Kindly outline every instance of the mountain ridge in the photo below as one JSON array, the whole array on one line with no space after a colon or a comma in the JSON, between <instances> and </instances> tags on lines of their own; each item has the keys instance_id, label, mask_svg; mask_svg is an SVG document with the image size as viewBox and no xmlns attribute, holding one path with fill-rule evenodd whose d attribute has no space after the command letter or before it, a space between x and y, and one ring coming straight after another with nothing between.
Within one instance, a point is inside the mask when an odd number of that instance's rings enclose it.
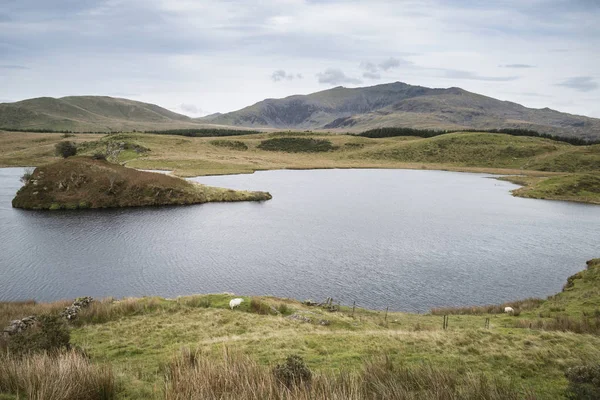
<instances>
[{"instance_id":1,"label":"mountain ridge","mask_svg":"<svg viewBox=\"0 0 600 400\"><path fill-rule=\"evenodd\" d=\"M529 129L554 135L587 139L600 139L600 119L564 113L547 108L537 109L529 108L510 101L500 100L467 91L457 87L445 88L431 88L409 85L401 81L361 88L346 88L341 86L306 95L294 95L279 99L267 99L236 111L211 118L211 122L226 125L253 127L267 127L285 129L325 129L349 131L359 131L383 127L402 127L445 130L468 129L491 129L506 128Z\"/></svg>"},{"instance_id":2,"label":"mountain ridge","mask_svg":"<svg viewBox=\"0 0 600 400\"><path fill-rule=\"evenodd\" d=\"M357 132L386 127L444 130L526 129L557 136L594 140L600 140L600 119L560 112L546 107L538 109L528 108L517 103L473 93L457 87L443 88L430 88L395 82L366 87L350 88L340 86L305 95L293 95L278 99L269 98L233 112L213 114L198 118L191 118L153 104L106 96L70 96L58 98L44 97L0 104L0 129L36 130L45 129L60 131L103 132L136 130L149 131L176 129L229 128L233 127L258 129L325 130L335 132Z\"/></svg>"}]
</instances>

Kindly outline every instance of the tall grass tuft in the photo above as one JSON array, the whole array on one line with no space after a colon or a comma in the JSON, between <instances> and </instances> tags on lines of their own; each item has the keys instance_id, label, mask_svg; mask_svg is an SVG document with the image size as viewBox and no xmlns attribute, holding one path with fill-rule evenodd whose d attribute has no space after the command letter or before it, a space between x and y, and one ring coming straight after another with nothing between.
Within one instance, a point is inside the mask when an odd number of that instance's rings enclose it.
<instances>
[{"instance_id":1,"label":"tall grass tuft","mask_svg":"<svg viewBox=\"0 0 600 400\"><path fill-rule=\"evenodd\" d=\"M271 400L296 399L300 400L341 399L347 400L370 399L427 399L452 400L465 399L510 400L534 398L533 396L512 382L490 378L485 375L469 373L463 374L453 370L441 369L430 365L412 366L396 366L386 357L378 358L365 364L360 371L336 371L313 373L310 381L300 385L285 385L268 367L262 366L245 356L232 355L225 351L222 361L216 363L199 355L192 357L185 350L182 355L174 359L167 370L165 395L168 400L190 399L251 400Z\"/></svg>"},{"instance_id":2,"label":"tall grass tuft","mask_svg":"<svg viewBox=\"0 0 600 400\"><path fill-rule=\"evenodd\" d=\"M10 393L22 398L45 400L73 400L78 399L101 400L108 400L116 398L116 389L115 380L111 369L103 365L99 366L91 364L84 356L76 352L68 352L53 355L45 354L36 354L23 357L0 356L0 393Z\"/></svg>"}]
</instances>

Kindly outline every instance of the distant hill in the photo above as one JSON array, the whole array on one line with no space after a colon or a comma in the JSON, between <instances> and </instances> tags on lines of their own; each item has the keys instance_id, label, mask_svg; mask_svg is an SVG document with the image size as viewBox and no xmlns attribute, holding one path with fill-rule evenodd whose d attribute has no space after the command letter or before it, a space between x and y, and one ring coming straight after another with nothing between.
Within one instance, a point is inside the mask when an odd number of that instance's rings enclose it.
<instances>
[{"instance_id":1,"label":"distant hill","mask_svg":"<svg viewBox=\"0 0 600 400\"><path fill-rule=\"evenodd\" d=\"M0 128L25 130L48 129L59 131L156 131L162 130L243 127L257 129L329 130L336 132L358 132L381 127L402 127L445 130L518 128L561 136L600 140L600 119L568 114L549 109L532 109L512 102L504 101L469 92L459 88L434 89L398 82L360 88L349 88L339 87L306 95L295 95L280 99L267 99L240 110L223 114L217 113L194 119L173 112L153 104L118 98L99 96L78 96L58 98L43 97L12 103L0 103Z\"/></svg>"},{"instance_id":2,"label":"distant hill","mask_svg":"<svg viewBox=\"0 0 600 400\"><path fill-rule=\"evenodd\" d=\"M284 129L325 129L356 132L379 127L402 127L436 129L472 129L523 128L556 135L600 140L600 119L568 114L549 109L531 109L515 103L503 101L469 92L459 88L434 89L398 82L360 88L349 88L339 87L307 95L295 95L280 99L267 99L237 111L198 119L195 121L226 125L253 127L268 127Z\"/></svg>"},{"instance_id":3,"label":"distant hill","mask_svg":"<svg viewBox=\"0 0 600 400\"><path fill-rule=\"evenodd\" d=\"M0 128L69 130L74 131L114 131L164 129L197 127L199 123L184 115L178 114L153 104L146 103L125 99L102 96L74 96L70 97L56 98L45 97L31 99L13 103L0 103Z\"/></svg>"}]
</instances>

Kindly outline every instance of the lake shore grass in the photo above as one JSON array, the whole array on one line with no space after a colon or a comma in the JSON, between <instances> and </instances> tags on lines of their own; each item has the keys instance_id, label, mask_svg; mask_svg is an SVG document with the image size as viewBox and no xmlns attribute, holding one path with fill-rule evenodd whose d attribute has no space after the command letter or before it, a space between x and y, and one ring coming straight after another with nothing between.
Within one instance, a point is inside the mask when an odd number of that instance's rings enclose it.
<instances>
[{"instance_id":1,"label":"lake shore grass","mask_svg":"<svg viewBox=\"0 0 600 400\"><path fill-rule=\"evenodd\" d=\"M375 139L354 136L311 133L309 142L305 132L276 132L237 136L233 142L231 138L191 137L137 133L104 135L78 134L71 138L79 145L81 154L90 155L108 148L122 147L111 161L139 169L168 170L181 177L250 173L263 170L294 169L368 168L441 170L519 176L523 178L510 178L512 183L527 184L523 189L512 192L515 196L595 203L599 201L597 178L600 173L600 145L576 146L547 139L475 132L455 133L428 138L412 137L398 137ZM54 161L54 145L63 139L60 134L49 134L14 132L0 132L0 166L33 166L44 165ZM285 147L277 146L278 151L261 150L261 146L274 138L292 139L296 137L305 140L294 140L289 152ZM328 151L311 152L302 147L315 142L329 144L321 149ZM582 190L572 181L586 175L587 188ZM133 151L137 148L148 150L141 152Z\"/></svg>"},{"instance_id":2,"label":"lake shore grass","mask_svg":"<svg viewBox=\"0 0 600 400\"><path fill-rule=\"evenodd\" d=\"M257 394L272 393L265 398L337 398L342 398L350 387L356 398L371 398L361 395L369 384L381 383L379 390L407 390L418 398L459 398L466 389L480 394L484 387L491 388L487 397L468 396L463 398L498 398L491 395L499 392L510 398L555 399L563 396L567 386L565 372L571 367L596 363L600 356L600 329L579 333L574 324L558 324L551 321L594 322L600 315L600 258L589 261L586 269L569 278L562 292L544 299L532 299L511 303L519 313L507 314L498 306L476 307L466 313L465 308L436 310L426 314L416 314L342 306L336 311L290 299L261 296L240 296L245 300L239 308L230 311L228 303L234 294L197 295L166 299L157 297L110 299L94 302L70 323L71 343L84 350L94 366L108 366L116 382L117 398L138 399L190 398L195 393L198 398L233 398L231 394L241 387L255 388ZM321 396L316 392L292 394L273 384L271 369L291 355L300 356L314 375L320 391L329 386L330 396ZM32 302L0 303L0 325L28 315L59 312L68 301L45 304ZM439 378L455 382L454 386L440 386L441 393L420 392L413 386L394 387L392 381L408 375L418 377L424 385L435 386ZM248 371L249 381L238 380L243 375L231 374L227 385L221 381L226 370ZM364 373L371 368L384 368L375 376ZM444 330L442 314L448 315L448 326ZM487 380L492 386L474 384L481 379ZM0 385L0 390L10 396L12 390ZM201 377L210 378L202 384L196 381ZM458 397L448 397L448 393L455 390ZM347 377L351 382L340 382L341 377Z\"/></svg>"}]
</instances>

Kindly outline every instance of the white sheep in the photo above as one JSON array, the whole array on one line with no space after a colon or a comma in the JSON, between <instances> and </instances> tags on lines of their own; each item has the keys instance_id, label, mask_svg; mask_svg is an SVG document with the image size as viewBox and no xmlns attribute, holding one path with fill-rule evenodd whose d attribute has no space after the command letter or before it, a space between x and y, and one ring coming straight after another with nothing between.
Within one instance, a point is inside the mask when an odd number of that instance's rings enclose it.
<instances>
[{"instance_id":1,"label":"white sheep","mask_svg":"<svg viewBox=\"0 0 600 400\"><path fill-rule=\"evenodd\" d=\"M229 305L232 311L235 307L238 307L244 300L241 298L233 298L229 303Z\"/></svg>"},{"instance_id":2,"label":"white sheep","mask_svg":"<svg viewBox=\"0 0 600 400\"><path fill-rule=\"evenodd\" d=\"M505 307L504 312L510 314L514 314L514 309L511 307Z\"/></svg>"}]
</instances>

